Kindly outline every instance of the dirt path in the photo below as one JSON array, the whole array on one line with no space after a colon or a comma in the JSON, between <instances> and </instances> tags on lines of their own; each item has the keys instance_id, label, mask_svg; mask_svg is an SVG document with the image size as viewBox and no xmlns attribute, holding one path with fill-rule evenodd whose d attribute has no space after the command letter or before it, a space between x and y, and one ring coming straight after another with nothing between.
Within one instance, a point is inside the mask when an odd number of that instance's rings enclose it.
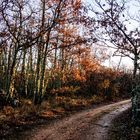
<instances>
[{"instance_id":1,"label":"dirt path","mask_svg":"<svg viewBox=\"0 0 140 140\"><path fill-rule=\"evenodd\" d=\"M26 140L30 139L31 140L105 140L108 128L110 125L113 118L114 118L118 115L123 111L127 110L130 106L130 100L125 100L127 101L123 101L109 105L108 105L94 109L87 110L80 113L76 113L76 114L66 118L60 121L55 122L55 123L50 125L50 126L43 127L38 130L38 129L33 132L32 132L31 136L27 137Z\"/></svg>"}]
</instances>

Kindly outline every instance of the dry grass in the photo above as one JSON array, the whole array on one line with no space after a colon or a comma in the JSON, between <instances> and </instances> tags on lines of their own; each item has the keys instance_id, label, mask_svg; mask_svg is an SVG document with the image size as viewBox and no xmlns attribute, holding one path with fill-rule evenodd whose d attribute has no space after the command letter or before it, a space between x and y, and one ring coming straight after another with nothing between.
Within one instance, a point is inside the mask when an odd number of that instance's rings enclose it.
<instances>
[{"instance_id":1,"label":"dry grass","mask_svg":"<svg viewBox=\"0 0 140 140\"><path fill-rule=\"evenodd\" d=\"M4 122L5 121L9 121L17 119L19 119L22 117L30 116L34 116L36 115L48 118L55 117L59 115L65 114L68 111L77 111L89 106L93 104L97 104L102 102L103 100L103 98L98 96L92 96L91 98L87 99L86 98L72 97L58 96L52 99L47 101L44 101L40 104L42 105L34 105L31 100L27 99L22 99L21 102L22 106L18 108L13 108L10 106L5 106L2 111L1 109L0 116L0 123Z\"/></svg>"}]
</instances>

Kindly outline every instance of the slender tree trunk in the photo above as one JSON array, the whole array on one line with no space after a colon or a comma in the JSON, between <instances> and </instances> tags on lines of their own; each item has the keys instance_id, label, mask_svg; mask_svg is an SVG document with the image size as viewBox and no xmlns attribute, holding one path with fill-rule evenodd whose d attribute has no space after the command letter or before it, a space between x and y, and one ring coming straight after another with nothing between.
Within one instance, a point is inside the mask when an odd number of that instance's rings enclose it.
<instances>
[{"instance_id":1,"label":"slender tree trunk","mask_svg":"<svg viewBox=\"0 0 140 140\"><path fill-rule=\"evenodd\" d=\"M138 64L137 60L138 62L138 57L136 53L134 60L134 66L133 75L133 79L136 79L136 76L138 68Z\"/></svg>"},{"instance_id":2,"label":"slender tree trunk","mask_svg":"<svg viewBox=\"0 0 140 140\"><path fill-rule=\"evenodd\" d=\"M37 102L38 97L38 93L39 83L39 78L40 70L41 56L41 50L39 45L38 47L38 54L37 61L36 72L35 85L34 97L33 102L34 100L34 104L37 104L38 100Z\"/></svg>"},{"instance_id":3,"label":"slender tree trunk","mask_svg":"<svg viewBox=\"0 0 140 140\"><path fill-rule=\"evenodd\" d=\"M57 39L56 46L55 46L54 59L54 69L56 69L57 63L57 50L58 38Z\"/></svg>"},{"instance_id":4,"label":"slender tree trunk","mask_svg":"<svg viewBox=\"0 0 140 140\"><path fill-rule=\"evenodd\" d=\"M26 80L28 79L25 79L26 75L25 74L25 63L26 59L25 61L26 57L26 51L24 48L23 53L23 58L22 65L21 74L22 78L21 76L22 79L21 84L21 89L22 87L21 92L23 95L24 96L26 96L27 95L26 90L25 86L26 88Z\"/></svg>"},{"instance_id":5,"label":"slender tree trunk","mask_svg":"<svg viewBox=\"0 0 140 140\"><path fill-rule=\"evenodd\" d=\"M12 85L12 81L14 69L16 64L16 61L18 50L15 49L12 63L9 74L7 81L6 88L7 101L10 97L11 99L10 89Z\"/></svg>"},{"instance_id":6,"label":"slender tree trunk","mask_svg":"<svg viewBox=\"0 0 140 140\"><path fill-rule=\"evenodd\" d=\"M34 86L35 82L34 74L33 65L33 58L32 51L32 47L30 47L29 54L29 58L27 66L27 74L25 75L27 75L26 79L27 77L26 84L26 88L28 95L28 97L31 97L34 92L35 88L35 84Z\"/></svg>"},{"instance_id":7,"label":"slender tree trunk","mask_svg":"<svg viewBox=\"0 0 140 140\"><path fill-rule=\"evenodd\" d=\"M43 83L44 79L45 70L46 62L47 54L48 50L49 40L51 30L48 31L47 40L45 46L45 51L43 57L44 55L41 68L41 75L40 84L39 88L40 86L39 93L40 99L39 100L39 104L41 102L42 96L43 95L42 91L44 87Z\"/></svg>"},{"instance_id":8,"label":"slender tree trunk","mask_svg":"<svg viewBox=\"0 0 140 140\"><path fill-rule=\"evenodd\" d=\"M43 52L44 48L43 37L41 34L40 39L40 41L38 51L38 58L37 63L36 78L36 85L35 83L36 90L34 96L34 103L37 104L38 104L40 99L39 100L40 96L40 90L42 85L40 83L42 82L43 84L42 79L42 75L40 79L40 74L42 73L42 68L43 70L41 63L42 59L41 56L41 52ZM45 0L43 0L42 3L42 15L41 26L40 30L42 31L44 29L45 19L45 12L46 8L45 10L46 5L45 7L46 3ZM40 48L43 47L43 49ZM42 54L43 56L43 53ZM40 72L41 70L41 73Z\"/></svg>"}]
</instances>

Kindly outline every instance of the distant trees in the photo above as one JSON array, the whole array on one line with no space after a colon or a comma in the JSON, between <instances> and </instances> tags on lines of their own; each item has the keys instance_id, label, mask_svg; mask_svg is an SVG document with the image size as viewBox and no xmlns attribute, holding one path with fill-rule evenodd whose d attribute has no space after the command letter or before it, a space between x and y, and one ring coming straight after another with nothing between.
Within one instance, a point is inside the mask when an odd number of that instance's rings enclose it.
<instances>
[{"instance_id":1,"label":"distant trees","mask_svg":"<svg viewBox=\"0 0 140 140\"><path fill-rule=\"evenodd\" d=\"M40 0L36 1L30 0L1 0L0 3L0 75L0 90L7 95L2 94L2 98L10 102L14 99L20 100L22 98L29 98L36 104L40 104L44 98L48 99L48 96L57 95L60 91L65 92L73 90L77 95L83 96L102 95L102 96L106 95L112 97L112 93L119 93L114 91L120 90L119 81L115 81L118 77L122 77L123 74L118 76L118 71L107 69L101 65L101 61L103 61L107 58L107 54L101 48L99 52L94 47L94 43L98 41L93 33L92 27L96 25L96 21L88 17L86 9L83 5L82 1L78 0L72 1L74 0ZM102 18L108 18L108 12L104 15L98 22L98 26L106 31L113 25L112 27L109 34L120 41L122 47L126 47L127 41L124 45L124 38L126 39L123 32L119 29L121 36L114 34L118 27L114 25L119 23L118 18L112 19L113 18L108 19L109 24L105 22ZM111 7L113 11L114 7ZM105 26L101 24L105 23ZM92 50L95 50L94 54ZM117 42L113 41L118 45ZM124 27L122 27L123 31Z\"/></svg>"}]
</instances>

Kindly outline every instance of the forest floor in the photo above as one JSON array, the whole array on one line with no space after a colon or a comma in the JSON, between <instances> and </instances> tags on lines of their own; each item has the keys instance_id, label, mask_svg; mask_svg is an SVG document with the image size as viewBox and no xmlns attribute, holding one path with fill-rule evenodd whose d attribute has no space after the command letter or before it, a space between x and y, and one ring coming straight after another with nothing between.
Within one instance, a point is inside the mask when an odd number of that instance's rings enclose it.
<instances>
[{"instance_id":1,"label":"forest floor","mask_svg":"<svg viewBox=\"0 0 140 140\"><path fill-rule=\"evenodd\" d=\"M138 129L134 130L136 131L131 131L133 130L132 127L132 116L131 109L129 109L123 112L117 117L112 121L111 126L108 131L108 140L140 140L140 130Z\"/></svg>"},{"instance_id":2,"label":"forest floor","mask_svg":"<svg viewBox=\"0 0 140 140\"><path fill-rule=\"evenodd\" d=\"M14 140L18 139L22 140L27 140L31 139L36 140L46 140L44 139L51 140L91 140L102 140L106 139L107 134L110 127L113 119L121 113L129 108L130 108L130 100L125 100L127 101L123 101L116 103L115 103L108 105L98 105L90 109L85 110L81 111L78 113L74 113L74 112L70 115L71 113L55 115L55 116L48 118L44 117L40 117L32 114L31 116L22 119L25 119L20 121L25 123L23 124L18 122L16 126L16 124L14 121L13 124L10 122L4 125L6 127L4 128L0 128L0 130L2 130L0 134L2 140L8 139L10 140ZM109 137L114 135L109 134ZM11 130L11 132L7 131L5 130Z\"/></svg>"}]
</instances>

